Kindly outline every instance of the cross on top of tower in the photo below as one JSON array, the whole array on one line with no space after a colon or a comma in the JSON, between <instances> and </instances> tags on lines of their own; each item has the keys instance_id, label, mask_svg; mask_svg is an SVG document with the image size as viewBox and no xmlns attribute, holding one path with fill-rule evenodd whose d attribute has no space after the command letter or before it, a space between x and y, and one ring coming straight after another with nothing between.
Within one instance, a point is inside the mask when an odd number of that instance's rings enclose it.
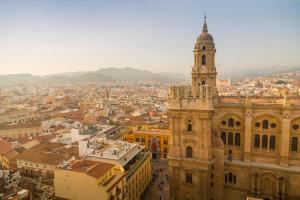
<instances>
[{"instance_id":1,"label":"cross on top of tower","mask_svg":"<svg viewBox=\"0 0 300 200\"><path fill-rule=\"evenodd\" d=\"M205 14L204 14L204 23L202 31L203 32L207 33L208 31L206 20L207 19L207 15Z\"/></svg>"}]
</instances>

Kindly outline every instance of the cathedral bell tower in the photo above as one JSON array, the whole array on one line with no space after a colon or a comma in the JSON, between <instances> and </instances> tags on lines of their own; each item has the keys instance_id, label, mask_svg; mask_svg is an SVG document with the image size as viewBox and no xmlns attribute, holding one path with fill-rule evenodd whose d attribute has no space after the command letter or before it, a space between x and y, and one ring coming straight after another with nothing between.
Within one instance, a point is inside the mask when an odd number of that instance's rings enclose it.
<instances>
[{"instance_id":1,"label":"cathedral bell tower","mask_svg":"<svg viewBox=\"0 0 300 200\"><path fill-rule=\"evenodd\" d=\"M172 136L172 140L170 141L169 160L170 188L170 198L173 200L208 200L212 199L216 200L221 198L214 198L212 177L214 177L216 169L213 163L212 150L212 118L214 111L214 100L217 95L216 82L216 76L217 74L214 61L216 51L213 37L208 32L207 25L205 16L202 32L197 39L194 49L194 65L192 69L192 86L171 86L168 98L168 110L169 126Z\"/></svg>"},{"instance_id":2,"label":"cathedral bell tower","mask_svg":"<svg viewBox=\"0 0 300 200\"><path fill-rule=\"evenodd\" d=\"M193 86L208 85L215 87L216 85L216 76L217 74L215 64L215 55L216 51L215 47L214 40L211 34L208 33L208 30L206 20L206 15L205 18L203 27L202 32L197 39L194 49L194 66L192 70L192 84Z\"/></svg>"}]
</instances>

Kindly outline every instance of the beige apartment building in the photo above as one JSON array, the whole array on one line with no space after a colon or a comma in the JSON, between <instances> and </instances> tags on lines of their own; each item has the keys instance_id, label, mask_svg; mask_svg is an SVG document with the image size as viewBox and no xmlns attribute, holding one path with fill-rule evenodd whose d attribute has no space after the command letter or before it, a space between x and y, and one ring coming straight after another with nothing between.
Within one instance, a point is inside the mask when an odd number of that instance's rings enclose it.
<instances>
[{"instance_id":1,"label":"beige apartment building","mask_svg":"<svg viewBox=\"0 0 300 200\"><path fill-rule=\"evenodd\" d=\"M26 150L21 153L16 159L17 167L20 172L21 176L34 178L35 179L42 177L52 183L52 179L54 178L54 170L59 166L69 162L73 160L78 157L78 147L74 146L57 143L47 142L43 142L36 146L31 148L30 150Z\"/></svg>"},{"instance_id":2,"label":"beige apartment building","mask_svg":"<svg viewBox=\"0 0 300 200\"><path fill-rule=\"evenodd\" d=\"M60 199L81 200L85 200L89 199L92 200L96 199L107 200L111 200L116 199L123 200L127 199L126 196L126 181L124 169L119 165L117 165L101 162L86 160L77 160L69 165L62 168L57 168L54 173L54 177L55 196Z\"/></svg>"},{"instance_id":3,"label":"beige apartment building","mask_svg":"<svg viewBox=\"0 0 300 200\"><path fill-rule=\"evenodd\" d=\"M144 148L144 146L133 143L124 142L115 140L107 143L105 142L100 145L105 147L96 151L92 154L87 155L86 158L88 160L98 161L121 166L124 168L126 176L126 195L128 200L137 200L142 198L146 189L150 183L152 179L152 168L151 161L152 163L151 153Z\"/></svg>"},{"instance_id":4,"label":"beige apartment building","mask_svg":"<svg viewBox=\"0 0 300 200\"><path fill-rule=\"evenodd\" d=\"M219 96L216 87L217 70L215 66L215 57L216 49L212 35L208 33L207 25L205 20L202 32L198 38L194 50L194 65L192 69L192 86L172 86L169 91L168 102L169 125L172 136L170 141L169 162L170 186L170 199L175 200L240 200L252 197L268 200L293 200L300 199L300 100L300 96L286 97L244 96Z\"/></svg>"}]
</instances>

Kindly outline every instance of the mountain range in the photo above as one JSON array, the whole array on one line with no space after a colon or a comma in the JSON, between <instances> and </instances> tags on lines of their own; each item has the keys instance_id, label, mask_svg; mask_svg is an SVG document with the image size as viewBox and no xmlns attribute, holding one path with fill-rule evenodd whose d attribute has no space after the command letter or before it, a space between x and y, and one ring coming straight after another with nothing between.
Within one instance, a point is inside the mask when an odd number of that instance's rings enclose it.
<instances>
[{"instance_id":1,"label":"mountain range","mask_svg":"<svg viewBox=\"0 0 300 200\"><path fill-rule=\"evenodd\" d=\"M38 83L42 83L60 85L67 84L90 83L102 83L125 82L150 81L154 81L164 83L172 83L185 82L190 81L190 75L186 74L170 73L155 73L145 70L138 69L129 67L119 68L110 67L108 68L102 68L98 70L94 71L86 71L68 72L56 74L47 75L43 76L28 74L16 74L0 75L0 85L8 84L21 83L34 84ZM300 66L274 66L270 67L264 67L256 69L243 69L230 71L228 70L220 69L219 75L221 79L228 78L241 79L247 77L255 78L256 77L267 76L275 74L279 74L283 73L300 71Z\"/></svg>"},{"instance_id":2,"label":"mountain range","mask_svg":"<svg viewBox=\"0 0 300 200\"><path fill-rule=\"evenodd\" d=\"M278 74L282 74L292 72L299 72L300 70L300 65L298 66L274 66L255 68L246 68L246 69L241 67L241 68L234 70L232 70L220 69L218 75L220 75L220 78L225 79L225 78L242 79L247 77L252 78L268 76Z\"/></svg>"},{"instance_id":3,"label":"mountain range","mask_svg":"<svg viewBox=\"0 0 300 200\"><path fill-rule=\"evenodd\" d=\"M94 71L88 71L68 72L64 73L47 75L43 76L28 74L16 74L0 75L0 84L25 83L39 83L54 84L58 85L63 84L92 83L100 83L117 82L148 81L155 81L165 83L184 82L189 80L189 77L183 74L169 73L154 73L149 71L137 69L129 67L119 68L111 68L102 68L98 70Z\"/></svg>"}]
</instances>

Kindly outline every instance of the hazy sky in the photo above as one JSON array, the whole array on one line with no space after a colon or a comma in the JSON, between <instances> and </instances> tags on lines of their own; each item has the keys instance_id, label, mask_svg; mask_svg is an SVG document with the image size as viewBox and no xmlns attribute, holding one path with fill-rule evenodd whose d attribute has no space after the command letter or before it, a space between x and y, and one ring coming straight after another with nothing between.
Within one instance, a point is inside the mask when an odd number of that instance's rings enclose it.
<instances>
[{"instance_id":1,"label":"hazy sky","mask_svg":"<svg viewBox=\"0 0 300 200\"><path fill-rule=\"evenodd\" d=\"M96 1L88 0L0 0L0 74L19 73L46 74L70 71L91 70L106 67L123 67L128 66L158 72L189 72L193 61L193 49L195 41L201 31L203 22L203 14L208 13L208 30L214 37L217 50L216 64L221 72L281 65L286 66L300 65L300 0L100 0Z\"/></svg>"}]
</instances>

